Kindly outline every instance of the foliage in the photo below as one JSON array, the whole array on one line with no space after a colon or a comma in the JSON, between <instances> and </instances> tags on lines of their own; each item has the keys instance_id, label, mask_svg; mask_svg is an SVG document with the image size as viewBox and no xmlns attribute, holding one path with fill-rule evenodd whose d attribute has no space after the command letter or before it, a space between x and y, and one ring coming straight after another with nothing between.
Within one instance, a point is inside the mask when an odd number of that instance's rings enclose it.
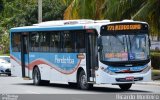
<instances>
[{"instance_id":1,"label":"foliage","mask_svg":"<svg viewBox=\"0 0 160 100\"><path fill-rule=\"evenodd\" d=\"M160 69L160 53L158 52L152 52L151 55L151 65L153 68L154 69Z\"/></svg>"},{"instance_id":2,"label":"foliage","mask_svg":"<svg viewBox=\"0 0 160 100\"><path fill-rule=\"evenodd\" d=\"M5 54L8 53L9 53L9 40L8 42L9 38L9 34L5 33L6 34L1 34L0 37L1 38L0 43L0 49L1 53Z\"/></svg>"},{"instance_id":3,"label":"foliage","mask_svg":"<svg viewBox=\"0 0 160 100\"><path fill-rule=\"evenodd\" d=\"M64 19L102 19L104 18L104 14L103 10L102 6L103 8L103 4L105 0L72 0L71 4L69 5L64 14Z\"/></svg>"},{"instance_id":4,"label":"foliage","mask_svg":"<svg viewBox=\"0 0 160 100\"><path fill-rule=\"evenodd\" d=\"M37 0L14 0L11 2L5 2L4 9L2 13L1 14L5 20L1 21L1 26L6 28L9 29L12 27L21 26L26 26L31 25L35 23L37 23L38 19L38 9ZM64 5L63 6L59 0L43 0L43 21L46 21L59 19L63 19L63 14L64 10L66 7Z\"/></svg>"},{"instance_id":5,"label":"foliage","mask_svg":"<svg viewBox=\"0 0 160 100\"><path fill-rule=\"evenodd\" d=\"M136 20L145 21L149 23L150 27L150 31L151 35L156 35L160 36L160 10L159 12L160 4L160 0L72 0L71 4L69 5L64 14L64 19L103 19L108 19L112 21L119 21L125 19L132 19Z\"/></svg>"},{"instance_id":6,"label":"foliage","mask_svg":"<svg viewBox=\"0 0 160 100\"><path fill-rule=\"evenodd\" d=\"M160 76L160 70L152 70L152 76Z\"/></svg>"},{"instance_id":7,"label":"foliage","mask_svg":"<svg viewBox=\"0 0 160 100\"><path fill-rule=\"evenodd\" d=\"M105 5L107 5L106 9L105 7L106 12L105 15L107 16L105 17L113 21L118 20L128 19L132 19L132 15L133 17L135 13L137 13L146 2L146 0L106 0Z\"/></svg>"},{"instance_id":8,"label":"foliage","mask_svg":"<svg viewBox=\"0 0 160 100\"><path fill-rule=\"evenodd\" d=\"M4 49L8 51L9 50L9 38L7 37L9 34L9 29L13 27L28 26L33 24L38 23L38 0L0 0L0 19L2 19L4 20L0 20L0 43L3 43L2 45L4 45ZM64 11L66 8L67 2L61 3L63 1L61 0L42 0L43 2L43 21L55 20L59 19L63 19L63 15ZM4 44L4 43L5 40L8 44ZM65 3L65 5L63 4Z\"/></svg>"},{"instance_id":9,"label":"foliage","mask_svg":"<svg viewBox=\"0 0 160 100\"><path fill-rule=\"evenodd\" d=\"M3 9L3 2L4 1L0 0L0 13Z\"/></svg>"},{"instance_id":10,"label":"foliage","mask_svg":"<svg viewBox=\"0 0 160 100\"><path fill-rule=\"evenodd\" d=\"M62 20L63 18L63 14L66 8L66 6L61 3L60 0L43 0L43 21L56 20Z\"/></svg>"}]
</instances>

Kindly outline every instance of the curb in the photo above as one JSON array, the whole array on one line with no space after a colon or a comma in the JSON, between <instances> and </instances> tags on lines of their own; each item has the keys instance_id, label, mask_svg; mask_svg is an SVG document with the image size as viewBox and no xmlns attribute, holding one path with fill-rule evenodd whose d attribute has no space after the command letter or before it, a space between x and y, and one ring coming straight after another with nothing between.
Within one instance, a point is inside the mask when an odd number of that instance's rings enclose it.
<instances>
[{"instance_id":1,"label":"curb","mask_svg":"<svg viewBox=\"0 0 160 100\"><path fill-rule=\"evenodd\" d=\"M145 85L156 85L160 86L160 81L154 81L150 82L142 82L136 84Z\"/></svg>"}]
</instances>

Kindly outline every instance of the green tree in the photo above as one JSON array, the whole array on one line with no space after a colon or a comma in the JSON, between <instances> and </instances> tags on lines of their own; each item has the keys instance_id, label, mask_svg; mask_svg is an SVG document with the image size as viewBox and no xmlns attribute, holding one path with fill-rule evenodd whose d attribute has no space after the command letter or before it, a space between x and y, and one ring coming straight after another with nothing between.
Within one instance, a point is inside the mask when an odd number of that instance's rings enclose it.
<instances>
[{"instance_id":1,"label":"green tree","mask_svg":"<svg viewBox=\"0 0 160 100\"><path fill-rule=\"evenodd\" d=\"M107 5L105 16L109 19L113 21L118 20L128 19L132 19L136 20L145 21L149 23L151 31L151 35L155 35L159 36L159 40L160 38L160 10L159 12L160 6L160 0L106 0L105 5Z\"/></svg>"},{"instance_id":2,"label":"green tree","mask_svg":"<svg viewBox=\"0 0 160 100\"><path fill-rule=\"evenodd\" d=\"M3 9L3 2L4 1L0 0L0 14Z\"/></svg>"},{"instance_id":3,"label":"green tree","mask_svg":"<svg viewBox=\"0 0 160 100\"><path fill-rule=\"evenodd\" d=\"M64 19L84 19L82 18L91 19L108 19L112 21L120 21L124 19L132 19L136 20L145 21L149 23L152 35L158 35L160 40L160 9L160 0L72 0L72 1L66 10L64 14Z\"/></svg>"},{"instance_id":4,"label":"green tree","mask_svg":"<svg viewBox=\"0 0 160 100\"><path fill-rule=\"evenodd\" d=\"M31 25L39 22L37 20L38 16L38 4L37 0L13 0L9 2L8 2L5 0L4 1L4 8L1 14L0 15L3 16L3 20L1 21L0 26L5 27L8 29L12 28L10 27L24 26ZM59 0L43 0L43 21L55 20L58 19L63 19L63 13L66 8L66 6L62 4Z\"/></svg>"},{"instance_id":5,"label":"green tree","mask_svg":"<svg viewBox=\"0 0 160 100\"><path fill-rule=\"evenodd\" d=\"M71 3L66 10L64 14L64 19L102 19L104 18L103 9L103 4L105 0L72 0Z\"/></svg>"},{"instance_id":6,"label":"green tree","mask_svg":"<svg viewBox=\"0 0 160 100\"><path fill-rule=\"evenodd\" d=\"M106 5L105 12L106 10L105 14L105 18L107 18L111 20L112 21L127 19L132 19L132 16L134 16L134 14L138 12L141 7L146 4L147 0L106 0L104 5Z\"/></svg>"},{"instance_id":7,"label":"green tree","mask_svg":"<svg viewBox=\"0 0 160 100\"><path fill-rule=\"evenodd\" d=\"M5 52L9 46L9 44L4 44L5 43L9 43L9 38L6 38L9 33L9 29L13 27L15 27L28 26L33 24L38 23L38 1L36 0L0 0L0 7L3 7L3 9L0 9L0 37L0 42L3 43L5 47ZM59 19L63 19L63 14L66 8L66 4L65 6L64 3L60 3L63 1L59 0L43 0L43 21L55 20ZM2 1L3 3L3 4L1 3ZM7 42L4 42L5 41Z\"/></svg>"},{"instance_id":8,"label":"green tree","mask_svg":"<svg viewBox=\"0 0 160 100\"><path fill-rule=\"evenodd\" d=\"M63 18L63 14L67 6L63 4L62 4L60 0L43 0L43 21L58 20L62 20Z\"/></svg>"},{"instance_id":9,"label":"green tree","mask_svg":"<svg viewBox=\"0 0 160 100\"><path fill-rule=\"evenodd\" d=\"M148 0L146 4L133 16L133 19L138 20L143 20L149 23L152 35L154 35L158 36L158 40L160 41L160 9L159 11L160 7L160 0Z\"/></svg>"}]
</instances>

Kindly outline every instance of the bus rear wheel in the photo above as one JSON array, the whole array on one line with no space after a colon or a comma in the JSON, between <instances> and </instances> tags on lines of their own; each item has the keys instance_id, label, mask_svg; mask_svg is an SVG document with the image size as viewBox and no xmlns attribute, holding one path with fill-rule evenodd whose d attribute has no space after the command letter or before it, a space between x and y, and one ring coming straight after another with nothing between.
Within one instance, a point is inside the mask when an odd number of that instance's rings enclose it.
<instances>
[{"instance_id":1,"label":"bus rear wheel","mask_svg":"<svg viewBox=\"0 0 160 100\"><path fill-rule=\"evenodd\" d=\"M130 89L132 85L131 83L127 84L119 84L119 87L122 89L120 90L126 91Z\"/></svg>"},{"instance_id":2,"label":"bus rear wheel","mask_svg":"<svg viewBox=\"0 0 160 100\"><path fill-rule=\"evenodd\" d=\"M79 73L78 82L78 87L83 90L91 89L93 86L93 84L91 84L87 83L87 76L86 76L84 71L82 71Z\"/></svg>"}]
</instances>

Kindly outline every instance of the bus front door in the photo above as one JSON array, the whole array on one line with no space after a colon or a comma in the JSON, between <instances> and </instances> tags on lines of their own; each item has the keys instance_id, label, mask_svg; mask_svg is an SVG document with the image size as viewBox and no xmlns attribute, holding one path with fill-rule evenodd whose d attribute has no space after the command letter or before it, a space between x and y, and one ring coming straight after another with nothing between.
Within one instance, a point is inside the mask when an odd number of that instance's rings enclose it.
<instances>
[{"instance_id":1,"label":"bus front door","mask_svg":"<svg viewBox=\"0 0 160 100\"><path fill-rule=\"evenodd\" d=\"M22 37L21 40L22 38L21 42L22 40L21 53L21 60L22 64L21 62L22 66L22 77L29 77L29 65L28 67L29 61L29 56L28 52L29 54L28 49L29 38L28 35L29 37L28 33L22 33Z\"/></svg>"},{"instance_id":2,"label":"bus front door","mask_svg":"<svg viewBox=\"0 0 160 100\"><path fill-rule=\"evenodd\" d=\"M97 56L98 58L96 45L97 43L97 34L94 32L92 32L85 35L87 35L86 38L87 36L86 41L86 46L87 60L86 62L87 66L86 68L87 72L87 81L90 82L94 82L95 80L94 81L95 75L95 67L99 66L98 65L98 61L96 60L98 60Z\"/></svg>"}]
</instances>

